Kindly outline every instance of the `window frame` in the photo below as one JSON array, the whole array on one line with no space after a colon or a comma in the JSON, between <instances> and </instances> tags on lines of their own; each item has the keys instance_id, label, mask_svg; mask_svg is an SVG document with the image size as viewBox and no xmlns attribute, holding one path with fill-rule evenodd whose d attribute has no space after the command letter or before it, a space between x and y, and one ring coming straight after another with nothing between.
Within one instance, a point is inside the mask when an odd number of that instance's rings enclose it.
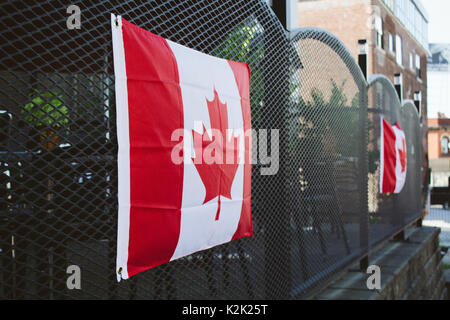
<instances>
[{"instance_id":1,"label":"window frame","mask_svg":"<svg viewBox=\"0 0 450 320\"><path fill-rule=\"evenodd\" d=\"M403 66L403 41L402 37L398 34L396 34L395 39L395 53L396 61L398 65Z\"/></svg>"},{"instance_id":2,"label":"window frame","mask_svg":"<svg viewBox=\"0 0 450 320\"><path fill-rule=\"evenodd\" d=\"M383 19L379 16L376 16L375 28L376 36L376 44L377 48L384 50L385 46L384 45L384 33L383 31L384 23Z\"/></svg>"},{"instance_id":3,"label":"window frame","mask_svg":"<svg viewBox=\"0 0 450 320\"><path fill-rule=\"evenodd\" d=\"M440 152L441 156L450 156L450 138L449 136L444 134L444 135L441 136L440 141ZM444 147L444 140L447 140L446 145L446 147ZM446 148L446 152L444 152L444 148Z\"/></svg>"},{"instance_id":4,"label":"window frame","mask_svg":"<svg viewBox=\"0 0 450 320\"><path fill-rule=\"evenodd\" d=\"M417 78L420 79L422 78L421 65L421 59L420 55L416 54L415 61L416 59L415 63L415 67L416 73Z\"/></svg>"},{"instance_id":5,"label":"window frame","mask_svg":"<svg viewBox=\"0 0 450 320\"><path fill-rule=\"evenodd\" d=\"M393 33L388 33L388 51L392 53L395 53L394 42L394 38L392 34Z\"/></svg>"}]
</instances>

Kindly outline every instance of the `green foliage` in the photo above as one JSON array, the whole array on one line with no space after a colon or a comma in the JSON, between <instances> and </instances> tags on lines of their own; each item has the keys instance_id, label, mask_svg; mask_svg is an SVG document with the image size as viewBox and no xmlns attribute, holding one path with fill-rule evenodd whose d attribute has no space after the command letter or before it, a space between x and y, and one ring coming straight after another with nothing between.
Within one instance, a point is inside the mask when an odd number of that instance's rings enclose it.
<instances>
[{"instance_id":1,"label":"green foliage","mask_svg":"<svg viewBox=\"0 0 450 320\"><path fill-rule=\"evenodd\" d=\"M290 144L293 155L299 156L304 153L304 150L308 150L308 157L326 156L329 153L338 154L348 157L358 156L359 136L359 92L352 98L350 106L347 96L344 94L345 80L339 85L331 78L331 90L328 101L325 94L317 88L312 88L310 92L311 99L307 101L300 96L299 101L291 110L290 123L291 140Z\"/></svg>"},{"instance_id":2,"label":"green foliage","mask_svg":"<svg viewBox=\"0 0 450 320\"><path fill-rule=\"evenodd\" d=\"M311 101L306 101L301 97L297 98L297 102L291 104L288 115L291 155L298 156L304 154L305 150L309 150L308 156L325 155L326 151L330 152L330 140L334 140L334 151L344 156L357 156L359 141L359 108L360 98L358 92L351 100L344 94L345 81L338 85L334 79L330 79L332 85L328 100L323 92L316 88L311 89ZM250 66L251 72L251 98L252 122L257 122L261 114L261 108L264 102L264 42L261 37L257 20L247 20L235 28L211 54L215 56L236 61L246 62ZM289 91L292 97L301 88L301 83L295 80L290 82Z\"/></svg>"},{"instance_id":3,"label":"green foliage","mask_svg":"<svg viewBox=\"0 0 450 320\"><path fill-rule=\"evenodd\" d=\"M260 34L257 20L251 20L237 26L217 48L211 52L212 55L226 59L248 63L251 71L251 85L250 96L252 115L252 121L258 120L260 115L260 109L264 100L264 84L263 79L264 73L264 69L262 65L262 61L264 52L263 41L258 41L258 35Z\"/></svg>"},{"instance_id":4,"label":"green foliage","mask_svg":"<svg viewBox=\"0 0 450 320\"><path fill-rule=\"evenodd\" d=\"M331 106L339 107L343 107L345 106L347 102L347 98L343 92L346 81L346 80L343 81L341 86L339 87L333 79L331 79L332 87L331 93L332 93L328 104Z\"/></svg>"},{"instance_id":5,"label":"green foliage","mask_svg":"<svg viewBox=\"0 0 450 320\"><path fill-rule=\"evenodd\" d=\"M323 92L316 88L313 88L311 91L312 102L312 106L310 102L306 102L306 106L314 107L318 107L323 106L326 104ZM300 101L304 103L304 100L303 99Z\"/></svg>"},{"instance_id":6,"label":"green foliage","mask_svg":"<svg viewBox=\"0 0 450 320\"><path fill-rule=\"evenodd\" d=\"M211 53L217 56L227 59L242 60L240 61L246 60L250 52L251 42L257 34L256 22L249 24L242 24L236 27L225 40Z\"/></svg>"},{"instance_id":7,"label":"green foliage","mask_svg":"<svg viewBox=\"0 0 450 320\"><path fill-rule=\"evenodd\" d=\"M61 95L49 91L41 93L39 90L35 90L31 95L30 93L31 101L24 106L21 112L24 116L25 121L38 128L47 127L59 128L69 124L68 111L67 106L63 104Z\"/></svg>"},{"instance_id":8,"label":"green foliage","mask_svg":"<svg viewBox=\"0 0 450 320\"><path fill-rule=\"evenodd\" d=\"M377 214L370 213L369 216L369 224L373 225L374 224L382 224L382 222L383 222L381 217L376 215Z\"/></svg>"}]
</instances>

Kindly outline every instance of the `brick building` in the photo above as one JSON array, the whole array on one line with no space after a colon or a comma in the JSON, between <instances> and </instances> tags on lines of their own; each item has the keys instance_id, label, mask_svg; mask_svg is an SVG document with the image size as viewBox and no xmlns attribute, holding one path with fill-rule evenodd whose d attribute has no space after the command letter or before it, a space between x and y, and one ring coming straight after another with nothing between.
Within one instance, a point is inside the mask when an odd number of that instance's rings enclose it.
<instances>
[{"instance_id":1,"label":"brick building","mask_svg":"<svg viewBox=\"0 0 450 320\"><path fill-rule=\"evenodd\" d=\"M368 74L384 74L394 83L395 75L401 75L402 83L402 100L411 100L420 96L421 106L420 114L422 127L422 142L424 167L428 167L427 116L427 59L429 55L428 46L428 14L419 0L299 0L298 6L299 14L299 26L304 27L318 27L328 30L342 40L357 60L358 52L358 40L367 40L369 48L368 57Z\"/></svg>"},{"instance_id":2,"label":"brick building","mask_svg":"<svg viewBox=\"0 0 450 320\"><path fill-rule=\"evenodd\" d=\"M448 185L450 176L450 118L447 118L428 119L429 127L428 139L429 141L429 150L430 166L432 169L432 173L431 186L444 187Z\"/></svg>"}]
</instances>

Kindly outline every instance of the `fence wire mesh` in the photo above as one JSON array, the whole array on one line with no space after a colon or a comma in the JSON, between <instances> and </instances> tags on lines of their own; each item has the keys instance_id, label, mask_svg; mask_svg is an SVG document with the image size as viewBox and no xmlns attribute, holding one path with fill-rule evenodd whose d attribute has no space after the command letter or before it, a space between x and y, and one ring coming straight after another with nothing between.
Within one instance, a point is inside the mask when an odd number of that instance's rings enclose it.
<instances>
[{"instance_id":1,"label":"fence wire mesh","mask_svg":"<svg viewBox=\"0 0 450 320\"><path fill-rule=\"evenodd\" d=\"M417 218L421 216L421 193L420 189L422 169L422 157L420 143L421 134L417 109L413 103L408 101L402 106L397 93L391 82L386 76L376 75L369 78L369 97L368 120L369 143L367 147L368 157L368 191L369 234L370 244L373 245L389 237ZM384 117L391 125L398 123L405 133L407 150L407 173L405 185L400 194L380 194L380 116Z\"/></svg>"},{"instance_id":2,"label":"fence wire mesh","mask_svg":"<svg viewBox=\"0 0 450 320\"><path fill-rule=\"evenodd\" d=\"M402 224L406 225L417 219L417 217L421 215L422 207L422 188L420 187L422 184L422 161L421 134L420 126L417 124L420 123L418 110L412 101L407 101L403 103L401 110L401 126L405 133L407 149L407 170L411 171L407 175L405 185L401 193L399 194L397 214L403 214L403 219Z\"/></svg>"},{"instance_id":3,"label":"fence wire mesh","mask_svg":"<svg viewBox=\"0 0 450 320\"><path fill-rule=\"evenodd\" d=\"M330 270L336 270L351 257L361 254L365 247L363 238L366 234L364 216L367 192L365 188L363 165L366 153L363 147L366 140L366 83L358 66L344 45L332 35L322 30L314 29L301 29L294 34L291 41L295 49L292 60L298 59L298 64L292 63L288 119L289 133L289 183L290 209L293 228L292 256L294 292L300 292L307 285L331 274Z\"/></svg>"},{"instance_id":4,"label":"fence wire mesh","mask_svg":"<svg viewBox=\"0 0 450 320\"><path fill-rule=\"evenodd\" d=\"M375 212L382 219L390 219L395 210L388 200L369 190L377 183L375 174L371 174L371 165L376 162L376 131L371 127L379 113L367 113L367 84L350 53L338 39L324 31L313 29L298 30L290 39L265 1L256 0L142 1L85 1L77 3L53 1L7 1L0 4L0 167L0 297L6 299L285 299L301 297L336 271L367 252L369 244L369 220ZM171 40L211 55L248 63L251 69L251 93L252 127L256 129L280 129L280 168L277 175L261 176L262 164L254 165L252 171L252 208L254 236L197 253L147 271L128 280L117 283L115 271L117 216L117 146L110 13L120 14L128 21ZM82 290L69 290L66 285L68 265L78 265L82 273ZM67 30L67 6L77 4L81 10L81 29ZM387 114L389 99L377 102L376 108ZM404 127L407 135L416 129L412 124ZM385 228L379 235L388 236L393 228ZM412 192L417 181L411 178Z\"/></svg>"}]
</instances>

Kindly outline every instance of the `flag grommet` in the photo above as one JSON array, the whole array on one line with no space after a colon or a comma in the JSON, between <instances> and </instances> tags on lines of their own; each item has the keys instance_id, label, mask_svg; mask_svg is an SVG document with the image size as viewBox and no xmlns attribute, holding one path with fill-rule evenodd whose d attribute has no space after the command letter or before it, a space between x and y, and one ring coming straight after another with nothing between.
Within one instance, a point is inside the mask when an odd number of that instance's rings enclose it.
<instances>
[{"instance_id":1,"label":"flag grommet","mask_svg":"<svg viewBox=\"0 0 450 320\"><path fill-rule=\"evenodd\" d=\"M123 268L121 267L119 267L117 271L117 272L120 276L122 273Z\"/></svg>"}]
</instances>

